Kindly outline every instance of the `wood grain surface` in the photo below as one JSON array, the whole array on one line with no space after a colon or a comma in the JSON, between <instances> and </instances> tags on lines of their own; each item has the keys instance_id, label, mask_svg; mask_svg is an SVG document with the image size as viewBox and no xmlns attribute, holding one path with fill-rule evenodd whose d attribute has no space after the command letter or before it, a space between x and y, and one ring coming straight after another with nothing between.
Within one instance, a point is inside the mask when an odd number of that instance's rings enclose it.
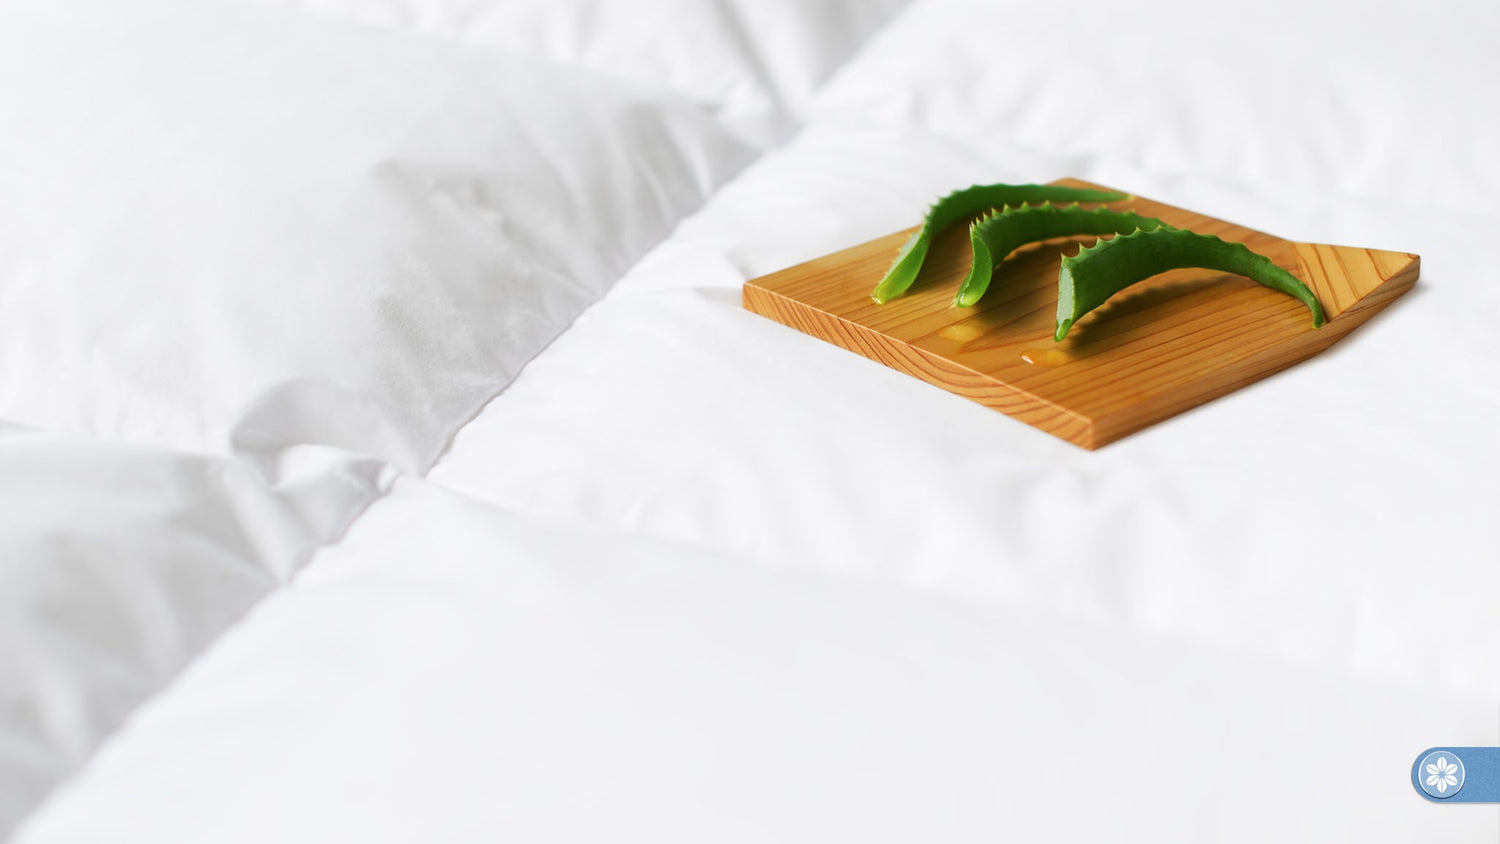
<instances>
[{"instance_id":1,"label":"wood grain surface","mask_svg":"<svg viewBox=\"0 0 1500 844\"><path fill-rule=\"evenodd\" d=\"M1137 196L1108 206L1159 218L1171 225L1244 243L1303 280L1317 294L1330 319L1316 330L1303 303L1244 278L1204 269L1174 270L1127 289L1077 322L1064 342L1053 341L1059 257L1093 241L1093 237L1052 241L1022 248L1001 262L985 299L970 309L950 306L972 258L965 225L937 236L922 272L907 294L880 306L869 298L912 228L746 282L742 302L750 310L934 384L1091 450L1265 377L1320 352L1413 286L1419 275L1420 257L1410 253L1293 242ZM1101 187L1067 178L1056 184Z\"/></svg>"}]
</instances>

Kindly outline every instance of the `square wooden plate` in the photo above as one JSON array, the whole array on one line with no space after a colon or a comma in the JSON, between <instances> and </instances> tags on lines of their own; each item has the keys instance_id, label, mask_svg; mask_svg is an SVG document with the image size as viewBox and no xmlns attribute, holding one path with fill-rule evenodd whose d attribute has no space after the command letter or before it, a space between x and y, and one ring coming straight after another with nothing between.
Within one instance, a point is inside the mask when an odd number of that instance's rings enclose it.
<instances>
[{"instance_id":1,"label":"square wooden plate","mask_svg":"<svg viewBox=\"0 0 1500 844\"><path fill-rule=\"evenodd\" d=\"M749 281L742 290L745 308L934 384L1091 450L1265 377L1320 352L1415 284L1421 262L1416 254L1289 241L1139 196L1108 205L1159 218L1170 225L1245 243L1303 280L1317 295L1330 319L1316 330L1303 303L1242 277L1201 269L1175 270L1134 285L1078 321L1064 342L1054 342L1058 261L1094 238L1051 241L1019 249L1000 264L985 299L971 309L950 306L972 259L965 225L937 236L921 273L907 294L880 306L869 295L915 227ZM1067 178L1054 184L1102 187Z\"/></svg>"}]
</instances>

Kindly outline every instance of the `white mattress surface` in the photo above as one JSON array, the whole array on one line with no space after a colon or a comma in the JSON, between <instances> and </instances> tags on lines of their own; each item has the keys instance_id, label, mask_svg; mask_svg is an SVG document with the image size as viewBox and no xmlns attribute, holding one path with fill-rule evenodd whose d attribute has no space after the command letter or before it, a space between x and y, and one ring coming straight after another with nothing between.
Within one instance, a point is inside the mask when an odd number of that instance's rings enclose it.
<instances>
[{"instance_id":1,"label":"white mattress surface","mask_svg":"<svg viewBox=\"0 0 1500 844\"><path fill-rule=\"evenodd\" d=\"M1492 108L1500 11L1473 3L1260 3L1216 16L1175 0L1142 11L929 0L906 3L529 3L494 0L21 1L0 6L0 595L0 830L18 842L832 840L1495 841L1495 807L1432 805L1410 788L1410 764L1424 747L1500 744L1500 561L1492 526L1500 499L1500 294L1485 247L1500 224L1500 112ZM1420 253L1418 286L1322 356L1092 453L742 309L745 280L912 225L935 195L976 182L1029 182L1084 177L1288 238Z\"/></svg>"}]
</instances>

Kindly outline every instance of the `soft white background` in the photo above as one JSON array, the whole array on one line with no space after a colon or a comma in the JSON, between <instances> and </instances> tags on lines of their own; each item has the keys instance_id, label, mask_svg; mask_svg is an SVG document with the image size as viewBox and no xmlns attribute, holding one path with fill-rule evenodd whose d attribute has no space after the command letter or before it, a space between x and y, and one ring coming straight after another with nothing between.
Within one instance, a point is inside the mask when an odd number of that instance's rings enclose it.
<instances>
[{"instance_id":1,"label":"soft white background","mask_svg":"<svg viewBox=\"0 0 1500 844\"><path fill-rule=\"evenodd\" d=\"M255 563L184 646L119 637L45 661L50 679L6 668L6 698L49 714L110 699L109 715L0 760L32 796L77 769L15 837L20 841L387 840L1496 840L1494 807L1431 805L1410 789L1409 764L1426 746L1500 743L1500 561L1490 525L1500 500L1500 294L1482 246L1497 228L1496 10L1473 4L1264 3L1223 9L1167 1L1149 9L921 0L898 12L852 4L558 5L482 2L108 4L70 0L5 7L3 78L0 117L61 132L0 140L0 183L47 214L0 201L0 222L29 236L0 241L2 416L43 428L0 456L18 467L15 546L33 562L2 569L22 620L43 594L36 572L73 552L29 538L69 532L64 509L82 514L161 598L145 616L145 588L108 595L92 618L188 618L193 581L163 560L198 566L196 578ZM1043 181L1071 174L1294 238L1422 254L1419 286L1326 355L1092 453L743 311L737 297L744 280L910 225L934 195L978 181ZM85 601L75 585L63 622L15 627L25 651L73 634ZM174 466L214 466L236 485L205 490L150 480ZM254 601L260 605L163 690L168 677ZM254 140L236 127L268 127L278 114L303 130ZM150 700L86 765L80 762L137 701ZM27 502L27 491L57 487L58 510ZM213 80L180 72L195 61L228 68ZM5 748L34 723L8 716Z\"/></svg>"}]
</instances>

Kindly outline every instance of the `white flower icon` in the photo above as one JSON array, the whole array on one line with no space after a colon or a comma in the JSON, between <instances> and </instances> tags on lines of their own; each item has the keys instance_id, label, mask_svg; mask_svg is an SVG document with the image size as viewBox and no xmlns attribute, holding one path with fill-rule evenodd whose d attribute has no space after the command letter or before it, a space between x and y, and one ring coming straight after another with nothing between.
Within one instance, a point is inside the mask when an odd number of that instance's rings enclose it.
<instances>
[{"instance_id":1,"label":"white flower icon","mask_svg":"<svg viewBox=\"0 0 1500 844\"><path fill-rule=\"evenodd\" d=\"M1459 768L1445 757L1439 757L1436 761L1425 766L1427 777L1424 783L1429 787L1434 788L1440 793L1445 793L1449 787L1458 786L1457 772Z\"/></svg>"}]
</instances>

